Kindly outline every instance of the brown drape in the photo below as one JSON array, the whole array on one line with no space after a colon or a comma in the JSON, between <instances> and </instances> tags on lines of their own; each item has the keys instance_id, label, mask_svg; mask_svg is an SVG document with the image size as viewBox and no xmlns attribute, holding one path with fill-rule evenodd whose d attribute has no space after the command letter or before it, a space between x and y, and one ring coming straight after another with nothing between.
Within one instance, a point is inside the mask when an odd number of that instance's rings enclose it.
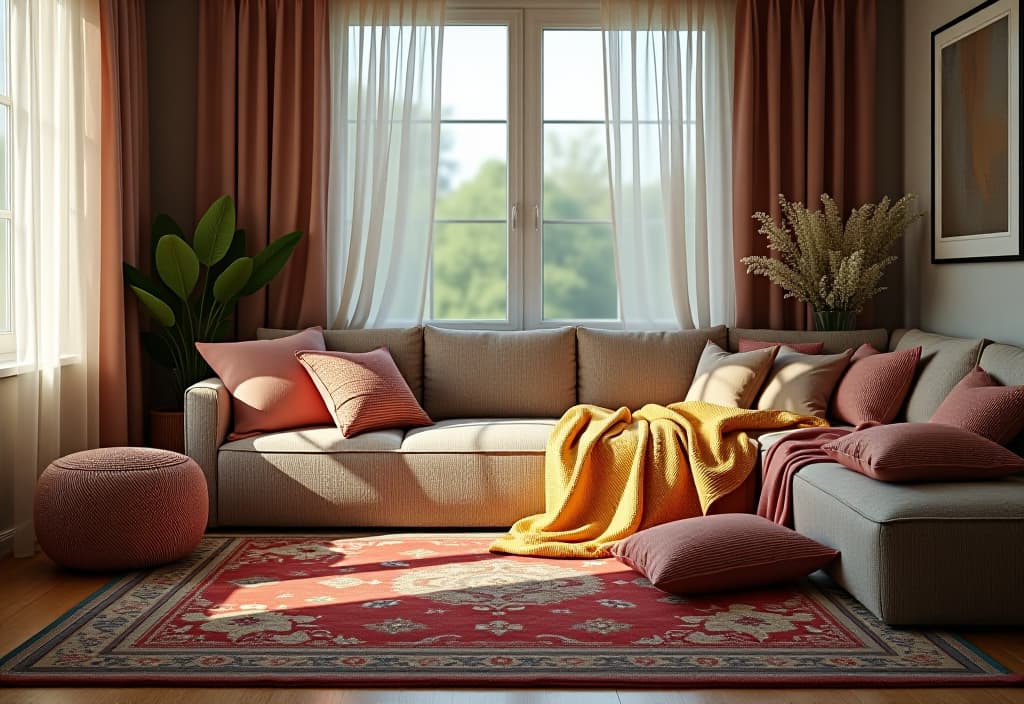
<instances>
[{"instance_id":1,"label":"brown drape","mask_svg":"<svg viewBox=\"0 0 1024 704\"><path fill-rule=\"evenodd\" d=\"M733 203L737 296L737 326L805 329L809 322L805 305L783 297L783 291L763 277L750 276L739 261L744 256L769 252L751 217L755 211L766 211L779 218L778 194L807 203L813 210L823 192L833 196L844 213L874 198L875 137L876 0L739 0L737 5L733 137Z\"/></svg>"},{"instance_id":2,"label":"brown drape","mask_svg":"<svg viewBox=\"0 0 1024 704\"><path fill-rule=\"evenodd\" d=\"M99 290L99 381L100 445L142 444L144 427L142 369L139 339L139 315L134 301L126 299L122 276L122 259L137 266L146 259L150 201L146 31L144 0L102 0L100 4L102 88L101 125L101 244Z\"/></svg>"},{"instance_id":3,"label":"brown drape","mask_svg":"<svg viewBox=\"0 0 1024 704\"><path fill-rule=\"evenodd\" d=\"M246 230L251 255L284 233L299 229L307 233L285 270L266 289L240 301L236 329L239 339L251 339L259 326L292 327L321 324L326 322L325 255L326 195L329 140L329 73L328 0L205 0L199 4L196 190L197 216L217 197L231 193L237 205L237 226Z\"/></svg>"}]
</instances>

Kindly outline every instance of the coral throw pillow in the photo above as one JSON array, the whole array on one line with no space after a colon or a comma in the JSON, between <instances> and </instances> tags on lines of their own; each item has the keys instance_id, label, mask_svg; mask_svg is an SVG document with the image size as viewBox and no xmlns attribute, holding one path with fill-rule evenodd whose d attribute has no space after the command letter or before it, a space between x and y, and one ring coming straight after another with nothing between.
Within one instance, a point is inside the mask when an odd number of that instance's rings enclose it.
<instances>
[{"instance_id":1,"label":"coral throw pillow","mask_svg":"<svg viewBox=\"0 0 1024 704\"><path fill-rule=\"evenodd\" d=\"M1024 459L996 443L973 432L937 423L926 422L882 425L856 431L824 445L823 450L836 461L848 468L880 481L894 482L973 480L1000 477L1024 471Z\"/></svg>"},{"instance_id":2,"label":"coral throw pillow","mask_svg":"<svg viewBox=\"0 0 1024 704\"><path fill-rule=\"evenodd\" d=\"M771 368L779 347L771 347L744 353L730 354L709 340L703 351L685 401L703 401L727 407L750 408Z\"/></svg>"},{"instance_id":3,"label":"coral throw pillow","mask_svg":"<svg viewBox=\"0 0 1024 704\"><path fill-rule=\"evenodd\" d=\"M1004 386L995 381L982 367L975 367L949 394L930 419L930 422L954 426L983 436L1001 445L1006 445L1024 429L1024 386Z\"/></svg>"},{"instance_id":4,"label":"coral throw pillow","mask_svg":"<svg viewBox=\"0 0 1024 704\"><path fill-rule=\"evenodd\" d=\"M777 342L757 340L752 340L745 338L740 338L738 344L738 352L747 352L772 347L786 346L801 354L816 355L822 353L824 346L824 342Z\"/></svg>"},{"instance_id":5,"label":"coral throw pillow","mask_svg":"<svg viewBox=\"0 0 1024 704\"><path fill-rule=\"evenodd\" d=\"M855 426L865 423L891 423L896 417L905 400L913 382L918 362L921 356L921 347L886 353L881 353L865 342L854 354L847 372L840 381L833 400L832 415L837 419Z\"/></svg>"},{"instance_id":6,"label":"coral throw pillow","mask_svg":"<svg viewBox=\"0 0 1024 704\"><path fill-rule=\"evenodd\" d=\"M615 544L611 552L621 561L642 574L659 589L676 594L696 594L758 587L795 580L825 566L838 555L837 551L759 516L748 514L721 514L680 520L649 528Z\"/></svg>"},{"instance_id":7,"label":"coral throw pillow","mask_svg":"<svg viewBox=\"0 0 1024 704\"><path fill-rule=\"evenodd\" d=\"M233 440L261 433L299 427L331 424L331 418L316 388L295 357L297 350L324 349L323 329L314 327L283 338L225 343L195 343L198 350L232 395L234 428L229 438Z\"/></svg>"},{"instance_id":8,"label":"coral throw pillow","mask_svg":"<svg viewBox=\"0 0 1024 704\"><path fill-rule=\"evenodd\" d=\"M294 354L316 386L334 421L346 438L373 430L431 425L433 421L421 407L397 367L387 348L381 347L373 351L364 353L349 353L337 351L302 351Z\"/></svg>"},{"instance_id":9,"label":"coral throw pillow","mask_svg":"<svg viewBox=\"0 0 1024 704\"><path fill-rule=\"evenodd\" d=\"M853 350L834 355L802 354L786 345L779 349L767 382L757 401L757 408L761 410L775 409L789 411L804 415L812 415L822 418L826 416L832 394L848 365Z\"/></svg>"}]
</instances>

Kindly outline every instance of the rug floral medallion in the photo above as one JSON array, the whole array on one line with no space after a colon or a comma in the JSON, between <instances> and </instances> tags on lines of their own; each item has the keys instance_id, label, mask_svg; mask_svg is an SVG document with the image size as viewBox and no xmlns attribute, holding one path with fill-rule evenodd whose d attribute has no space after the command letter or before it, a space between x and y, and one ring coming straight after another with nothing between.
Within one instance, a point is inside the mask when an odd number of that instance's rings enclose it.
<instances>
[{"instance_id":1,"label":"rug floral medallion","mask_svg":"<svg viewBox=\"0 0 1024 704\"><path fill-rule=\"evenodd\" d=\"M498 685L863 686L1010 683L1018 678L961 639L947 633L888 628L837 587L824 580L759 591L686 598L666 594L614 559L563 560L495 555L486 550L493 536L409 534L338 539L322 536L208 536L189 560L116 579L0 663L0 680L20 684L211 683L325 685Z\"/></svg>"}]
</instances>

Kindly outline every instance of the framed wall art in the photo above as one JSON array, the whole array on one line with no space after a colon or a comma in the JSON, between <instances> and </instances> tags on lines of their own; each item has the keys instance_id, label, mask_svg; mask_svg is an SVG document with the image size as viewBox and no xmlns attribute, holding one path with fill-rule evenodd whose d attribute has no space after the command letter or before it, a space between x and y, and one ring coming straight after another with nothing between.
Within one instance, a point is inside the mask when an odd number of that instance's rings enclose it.
<instances>
[{"instance_id":1,"label":"framed wall art","mask_svg":"<svg viewBox=\"0 0 1024 704\"><path fill-rule=\"evenodd\" d=\"M1020 44L1021 32L1019 0L989 0L932 32L932 259L933 263L1024 259L1020 221L1020 198L1022 185L1021 142Z\"/></svg>"}]
</instances>

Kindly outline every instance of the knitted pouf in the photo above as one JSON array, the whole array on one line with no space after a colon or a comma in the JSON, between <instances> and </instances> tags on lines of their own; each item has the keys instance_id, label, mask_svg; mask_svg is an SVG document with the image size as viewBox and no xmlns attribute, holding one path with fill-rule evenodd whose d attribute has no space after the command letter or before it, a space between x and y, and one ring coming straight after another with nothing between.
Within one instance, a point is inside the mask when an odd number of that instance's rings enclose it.
<instances>
[{"instance_id":1,"label":"knitted pouf","mask_svg":"<svg viewBox=\"0 0 1024 704\"><path fill-rule=\"evenodd\" d=\"M208 517L208 493L203 472L193 460L179 453L148 448L119 447L85 451L69 455L51 463L40 477L35 489L34 516L37 538L44 552L55 562L69 568L100 571L137 569L178 560L190 554L202 538Z\"/></svg>"}]
</instances>

